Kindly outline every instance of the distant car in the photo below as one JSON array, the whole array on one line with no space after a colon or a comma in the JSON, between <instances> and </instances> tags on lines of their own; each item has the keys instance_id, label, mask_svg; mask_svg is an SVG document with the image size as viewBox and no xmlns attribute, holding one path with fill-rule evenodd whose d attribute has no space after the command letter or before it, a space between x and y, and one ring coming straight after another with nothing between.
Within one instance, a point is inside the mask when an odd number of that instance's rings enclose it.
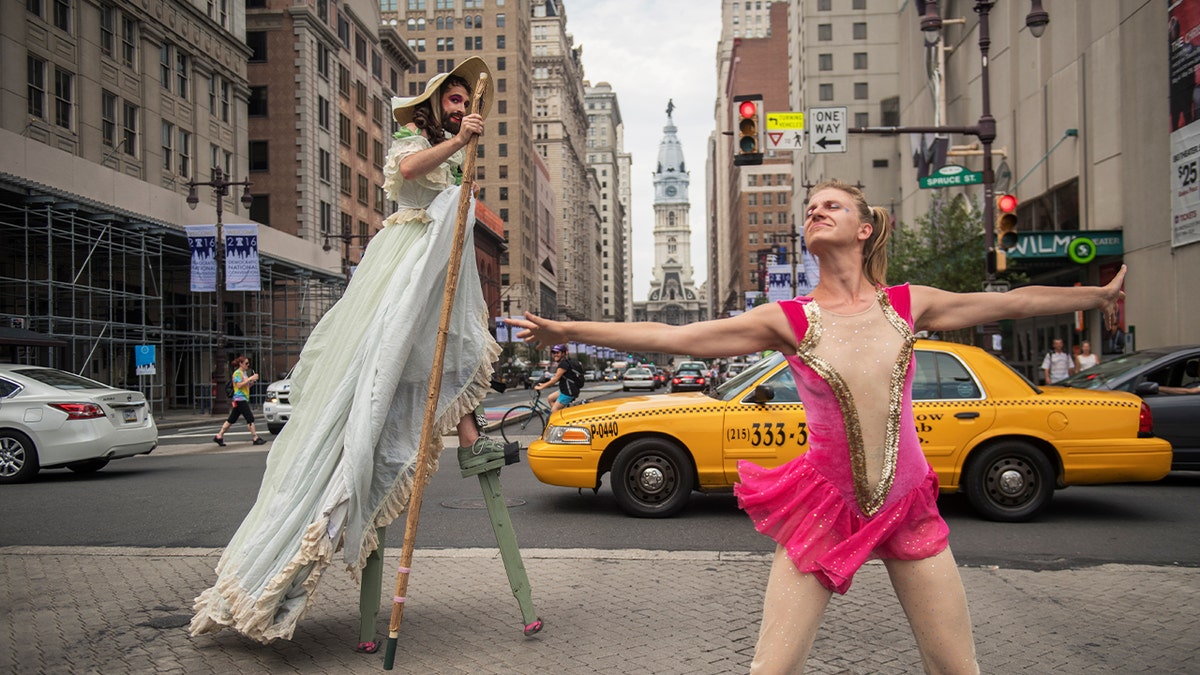
<instances>
[{"instance_id":1,"label":"distant car","mask_svg":"<svg viewBox=\"0 0 1200 675\"><path fill-rule=\"evenodd\" d=\"M728 364L722 376L722 382L736 376L745 370L748 364L739 362L737 362Z\"/></svg>"},{"instance_id":2,"label":"distant car","mask_svg":"<svg viewBox=\"0 0 1200 675\"><path fill-rule=\"evenodd\" d=\"M703 369L686 365L679 368L672 377L670 381L670 392L673 393L683 391L701 391L707 387L709 381Z\"/></svg>"},{"instance_id":3,"label":"distant car","mask_svg":"<svg viewBox=\"0 0 1200 675\"><path fill-rule=\"evenodd\" d=\"M652 391L656 388L653 374L649 369L640 367L626 369L622 377L622 387L623 391L628 391L632 389L644 389Z\"/></svg>"},{"instance_id":4,"label":"distant car","mask_svg":"<svg viewBox=\"0 0 1200 675\"><path fill-rule=\"evenodd\" d=\"M591 382L598 381L600 376L598 370L590 369L585 372L585 381L589 381Z\"/></svg>"},{"instance_id":5,"label":"distant car","mask_svg":"<svg viewBox=\"0 0 1200 675\"><path fill-rule=\"evenodd\" d=\"M1056 383L1063 386L1102 390L1128 391L1141 396L1153 414L1155 435L1165 439L1171 443L1173 448L1172 468L1176 470L1200 470L1200 345L1144 350L1114 357ZM1180 388L1197 392L1190 395L1159 392L1160 387Z\"/></svg>"},{"instance_id":6,"label":"distant car","mask_svg":"<svg viewBox=\"0 0 1200 675\"><path fill-rule=\"evenodd\" d=\"M119 389L58 369L14 364L0 364L0 483L17 483L32 480L41 469L67 468L78 473L91 473L102 469L111 460L149 453L158 446L157 426L143 394L136 391Z\"/></svg>"},{"instance_id":7,"label":"distant car","mask_svg":"<svg viewBox=\"0 0 1200 675\"><path fill-rule=\"evenodd\" d=\"M1171 444L1153 435L1156 427L1148 405L1131 393L1035 386L1002 361L978 348L939 341L917 341L912 390L914 418L925 455L937 474L942 492L963 491L978 514L990 520L1013 522L1029 520L1050 504L1055 489L1073 485L1160 480L1171 468ZM808 449L808 426L792 371L778 352L752 365L713 392L634 396L569 407L555 414L541 439L528 446L529 468L543 483L575 488L597 488L607 472L618 504L631 516L668 517L684 509L692 491L728 492L738 479L737 460L747 459L768 468L784 464Z\"/></svg>"},{"instance_id":8,"label":"distant car","mask_svg":"<svg viewBox=\"0 0 1200 675\"><path fill-rule=\"evenodd\" d=\"M280 433L290 417L292 410L292 406L290 401L291 387L291 379L286 377L267 385L266 397L263 407L263 415L266 419L269 432L274 435Z\"/></svg>"},{"instance_id":9,"label":"distant car","mask_svg":"<svg viewBox=\"0 0 1200 675\"><path fill-rule=\"evenodd\" d=\"M709 368L707 364L702 361L697 361L693 360L691 361L684 361L676 365L676 371L678 371L687 368L693 368L701 371L707 373Z\"/></svg>"}]
</instances>

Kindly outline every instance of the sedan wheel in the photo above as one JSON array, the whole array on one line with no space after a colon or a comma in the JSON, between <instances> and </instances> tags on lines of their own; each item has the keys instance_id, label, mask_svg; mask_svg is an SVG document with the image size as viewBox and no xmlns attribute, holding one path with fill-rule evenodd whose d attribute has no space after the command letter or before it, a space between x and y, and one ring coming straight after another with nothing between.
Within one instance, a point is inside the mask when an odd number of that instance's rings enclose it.
<instances>
[{"instance_id":1,"label":"sedan wheel","mask_svg":"<svg viewBox=\"0 0 1200 675\"><path fill-rule=\"evenodd\" d=\"M694 467L688 454L672 442L658 439L646 438L633 441L618 454L612 469L612 488L619 505L630 515L641 517L669 517L675 515L684 508L694 487Z\"/></svg>"},{"instance_id":2,"label":"sedan wheel","mask_svg":"<svg viewBox=\"0 0 1200 675\"><path fill-rule=\"evenodd\" d=\"M1055 475L1050 461L1042 452L1026 443L1009 441L986 448L970 461L964 484L966 494L970 503L982 516L990 520L1005 522L1022 522L1030 520L1048 506L1053 495Z\"/></svg>"},{"instance_id":3,"label":"sedan wheel","mask_svg":"<svg viewBox=\"0 0 1200 675\"><path fill-rule=\"evenodd\" d=\"M0 434L0 483L19 483L31 480L39 471L39 465L37 452L31 440L23 433L13 430L2 430Z\"/></svg>"}]
</instances>

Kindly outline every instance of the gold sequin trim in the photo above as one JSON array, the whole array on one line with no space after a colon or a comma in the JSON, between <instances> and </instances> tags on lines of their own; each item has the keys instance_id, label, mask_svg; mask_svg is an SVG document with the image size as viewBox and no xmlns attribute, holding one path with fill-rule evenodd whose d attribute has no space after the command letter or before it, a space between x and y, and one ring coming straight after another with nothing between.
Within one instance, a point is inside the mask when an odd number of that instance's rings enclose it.
<instances>
[{"instance_id":1,"label":"gold sequin trim","mask_svg":"<svg viewBox=\"0 0 1200 675\"><path fill-rule=\"evenodd\" d=\"M813 353L823 333L819 306L815 301L804 305L809 327L799 345L797 356L827 382L834 394L839 406L846 431L857 504L864 515L871 516L879 511L887 497L894 482L897 462L903 386L915 339L907 323L893 309L884 290L880 288L877 292L877 299L887 319L905 339L892 372L888 421L885 436L884 456L879 484L872 491L866 472L866 463L861 424L852 395L846 382L831 365Z\"/></svg>"}]
</instances>

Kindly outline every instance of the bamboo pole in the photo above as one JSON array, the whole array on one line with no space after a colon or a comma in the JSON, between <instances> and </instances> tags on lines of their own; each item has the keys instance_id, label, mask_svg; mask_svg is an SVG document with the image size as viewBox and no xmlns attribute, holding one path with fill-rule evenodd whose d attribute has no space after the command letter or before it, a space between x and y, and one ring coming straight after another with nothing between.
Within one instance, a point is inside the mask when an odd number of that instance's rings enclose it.
<instances>
[{"instance_id":1,"label":"bamboo pole","mask_svg":"<svg viewBox=\"0 0 1200 675\"><path fill-rule=\"evenodd\" d=\"M406 527L394 595L384 662L385 670L392 669L408 586L413 552L423 494L432 460L430 448L437 438L436 421L436 409L442 381L444 359L452 311L457 288L466 235L466 223L470 207L471 191L467 183L474 178L477 147L479 135L475 135L467 143L463 167L463 184L458 203L456 227L449 261L425 411L406 523ZM488 83L487 73L481 73L474 89L470 111L475 114L480 108L484 91ZM433 105L440 105L440 100L435 99Z\"/></svg>"}]
</instances>

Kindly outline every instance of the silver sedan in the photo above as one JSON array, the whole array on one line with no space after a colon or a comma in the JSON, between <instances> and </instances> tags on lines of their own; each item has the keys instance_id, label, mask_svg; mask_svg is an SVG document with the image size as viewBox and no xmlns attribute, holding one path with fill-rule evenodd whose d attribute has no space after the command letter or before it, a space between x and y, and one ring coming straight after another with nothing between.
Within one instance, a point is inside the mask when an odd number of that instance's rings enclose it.
<instances>
[{"instance_id":1,"label":"silver sedan","mask_svg":"<svg viewBox=\"0 0 1200 675\"><path fill-rule=\"evenodd\" d=\"M652 392L657 386L652 372L646 368L635 367L626 370L622 378L622 390L627 391L634 389L646 389Z\"/></svg>"},{"instance_id":2,"label":"silver sedan","mask_svg":"<svg viewBox=\"0 0 1200 675\"><path fill-rule=\"evenodd\" d=\"M68 468L81 474L100 470L111 460L150 452L158 445L158 430L143 393L119 389L57 369L15 364L0 364L0 484L30 481L42 468Z\"/></svg>"}]
</instances>

